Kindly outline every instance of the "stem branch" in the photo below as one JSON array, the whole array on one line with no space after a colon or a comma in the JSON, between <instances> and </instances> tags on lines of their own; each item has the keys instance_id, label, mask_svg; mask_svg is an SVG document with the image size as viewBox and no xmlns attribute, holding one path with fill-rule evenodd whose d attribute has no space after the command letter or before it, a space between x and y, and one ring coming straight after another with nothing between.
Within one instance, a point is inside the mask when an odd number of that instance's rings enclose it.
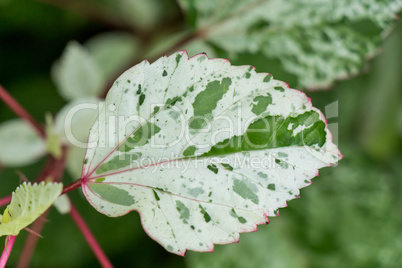
<instances>
[{"instance_id":1,"label":"stem branch","mask_svg":"<svg viewBox=\"0 0 402 268\"><path fill-rule=\"evenodd\" d=\"M5 197L4 197L0 199L0 207L4 206L10 203L11 201L12 196L10 195Z\"/></svg>"},{"instance_id":2,"label":"stem branch","mask_svg":"<svg viewBox=\"0 0 402 268\"><path fill-rule=\"evenodd\" d=\"M105 268L111 268L113 267L111 263L99 245L89 228L77 210L71 202L71 209L70 214L76 224L79 228L87 242L96 256L100 264Z\"/></svg>"},{"instance_id":3,"label":"stem branch","mask_svg":"<svg viewBox=\"0 0 402 268\"><path fill-rule=\"evenodd\" d=\"M61 195L69 192L80 187L81 187L82 181L83 180L79 179L77 180L63 188L63 190L61 194Z\"/></svg>"},{"instance_id":4,"label":"stem branch","mask_svg":"<svg viewBox=\"0 0 402 268\"><path fill-rule=\"evenodd\" d=\"M24 247L20 256L21 256L18 263L16 267L19 268L24 268L28 267L35 248L38 241L39 236L32 234L30 234L27 239L25 243ZM32 229L35 233L40 234L44 226L49 210L48 210L40 216L32 225Z\"/></svg>"},{"instance_id":5,"label":"stem branch","mask_svg":"<svg viewBox=\"0 0 402 268\"><path fill-rule=\"evenodd\" d=\"M16 236L7 236L6 240L6 244L0 259L0 268L4 268L6 264L12 249L16 238Z\"/></svg>"},{"instance_id":6,"label":"stem branch","mask_svg":"<svg viewBox=\"0 0 402 268\"><path fill-rule=\"evenodd\" d=\"M44 130L30 115L4 88L0 85L0 99L2 99L14 112L16 114L21 118L31 125L36 132L44 139L46 135Z\"/></svg>"}]
</instances>

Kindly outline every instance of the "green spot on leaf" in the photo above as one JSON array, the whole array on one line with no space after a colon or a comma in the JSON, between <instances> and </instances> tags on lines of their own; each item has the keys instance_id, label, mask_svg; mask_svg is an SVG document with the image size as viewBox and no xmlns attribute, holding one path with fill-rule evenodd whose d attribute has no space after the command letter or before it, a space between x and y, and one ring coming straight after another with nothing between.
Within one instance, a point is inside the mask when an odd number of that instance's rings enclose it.
<instances>
[{"instance_id":1,"label":"green spot on leaf","mask_svg":"<svg viewBox=\"0 0 402 268\"><path fill-rule=\"evenodd\" d=\"M180 201L176 201L176 208L177 210L180 214L180 219L182 219L184 223L187 223L187 221L190 217L190 212L188 208L181 202Z\"/></svg>"},{"instance_id":2,"label":"green spot on leaf","mask_svg":"<svg viewBox=\"0 0 402 268\"><path fill-rule=\"evenodd\" d=\"M113 158L109 161L103 164L96 170L96 174L100 174L113 170L117 170L131 165L132 161L135 160L139 159L142 155L142 153L138 152L139 153L128 154L118 155Z\"/></svg>"},{"instance_id":3,"label":"green spot on leaf","mask_svg":"<svg viewBox=\"0 0 402 268\"><path fill-rule=\"evenodd\" d=\"M272 104L272 99L271 94L268 93L267 96L258 96L253 99L253 102L258 102L255 104L253 104L252 112L257 115L259 115L267 110L268 105Z\"/></svg>"},{"instance_id":4,"label":"green spot on leaf","mask_svg":"<svg viewBox=\"0 0 402 268\"><path fill-rule=\"evenodd\" d=\"M275 184L268 184L267 188L270 190L275 191L276 189Z\"/></svg>"},{"instance_id":5,"label":"green spot on leaf","mask_svg":"<svg viewBox=\"0 0 402 268\"><path fill-rule=\"evenodd\" d=\"M243 217L238 217L239 222L243 224L244 224L248 221Z\"/></svg>"},{"instance_id":6,"label":"green spot on leaf","mask_svg":"<svg viewBox=\"0 0 402 268\"><path fill-rule=\"evenodd\" d=\"M285 157L283 158L288 157L288 154L282 152L278 152L277 155L279 157Z\"/></svg>"},{"instance_id":7,"label":"green spot on leaf","mask_svg":"<svg viewBox=\"0 0 402 268\"><path fill-rule=\"evenodd\" d=\"M154 190L153 189L153 193L156 200L159 201L160 199L156 191Z\"/></svg>"},{"instance_id":8,"label":"green spot on leaf","mask_svg":"<svg viewBox=\"0 0 402 268\"><path fill-rule=\"evenodd\" d=\"M229 90L229 86L233 83L230 78L223 78L222 81L218 81L218 80L208 83L205 89L197 95L195 99L193 104L194 112L194 116L190 120L189 127L192 129L202 129L206 124L204 117L208 117L217 106L218 101L222 99L223 95Z\"/></svg>"},{"instance_id":9,"label":"green spot on leaf","mask_svg":"<svg viewBox=\"0 0 402 268\"><path fill-rule=\"evenodd\" d=\"M168 98L165 104L166 107L165 108L167 109L173 106L178 102L182 101L182 97L178 96L177 96L173 98L172 99Z\"/></svg>"},{"instance_id":10,"label":"green spot on leaf","mask_svg":"<svg viewBox=\"0 0 402 268\"><path fill-rule=\"evenodd\" d=\"M243 217L240 216L240 218L232 207L232 210L230 212L230 216L231 216L238 219L239 222L243 224L247 222L247 220Z\"/></svg>"},{"instance_id":11,"label":"green spot on leaf","mask_svg":"<svg viewBox=\"0 0 402 268\"><path fill-rule=\"evenodd\" d=\"M100 183L101 183L106 180L105 179L103 176L103 178L99 178L95 179L95 182Z\"/></svg>"},{"instance_id":12,"label":"green spot on leaf","mask_svg":"<svg viewBox=\"0 0 402 268\"><path fill-rule=\"evenodd\" d=\"M189 156L193 156L196 150L196 148L193 144L193 146L190 146L186 148L183 152L183 156L187 157Z\"/></svg>"},{"instance_id":13,"label":"green spot on leaf","mask_svg":"<svg viewBox=\"0 0 402 268\"><path fill-rule=\"evenodd\" d=\"M147 97L143 94L141 94L139 98L139 106L141 106L145 100L145 97Z\"/></svg>"},{"instance_id":14,"label":"green spot on leaf","mask_svg":"<svg viewBox=\"0 0 402 268\"><path fill-rule=\"evenodd\" d=\"M271 81L272 79L272 75L270 74L268 74L264 77L263 82L267 83Z\"/></svg>"},{"instance_id":15,"label":"green spot on leaf","mask_svg":"<svg viewBox=\"0 0 402 268\"><path fill-rule=\"evenodd\" d=\"M212 164L210 165L208 165L207 168L216 174L218 174L218 169L216 165Z\"/></svg>"},{"instance_id":16,"label":"green spot on leaf","mask_svg":"<svg viewBox=\"0 0 402 268\"><path fill-rule=\"evenodd\" d=\"M155 106L154 109L153 114L156 114L160 109L160 107L159 106Z\"/></svg>"},{"instance_id":17,"label":"green spot on leaf","mask_svg":"<svg viewBox=\"0 0 402 268\"><path fill-rule=\"evenodd\" d=\"M127 152L137 147L139 147L144 145L148 143L150 138L156 134L160 132L160 128L154 124L147 122L146 124L140 127L135 131L131 137L127 139L124 143L122 143L118 149L121 152Z\"/></svg>"},{"instance_id":18,"label":"green spot on leaf","mask_svg":"<svg viewBox=\"0 0 402 268\"><path fill-rule=\"evenodd\" d=\"M176 59L176 61L177 65L178 65L182 57L182 54L177 54Z\"/></svg>"},{"instance_id":19,"label":"green spot on leaf","mask_svg":"<svg viewBox=\"0 0 402 268\"><path fill-rule=\"evenodd\" d=\"M233 190L239 195L245 199L248 199L252 201L253 203L258 204L259 200L259 199L255 192L257 192L257 187L249 182L248 182L244 180L241 181L237 179L234 180Z\"/></svg>"},{"instance_id":20,"label":"green spot on leaf","mask_svg":"<svg viewBox=\"0 0 402 268\"><path fill-rule=\"evenodd\" d=\"M233 167L229 164L228 164L222 163L224 164L221 164L224 168L228 170L233 171Z\"/></svg>"},{"instance_id":21,"label":"green spot on leaf","mask_svg":"<svg viewBox=\"0 0 402 268\"><path fill-rule=\"evenodd\" d=\"M204 219L207 223L211 221L211 217L210 216L200 204L199 206L201 213L202 214L203 214Z\"/></svg>"},{"instance_id":22,"label":"green spot on leaf","mask_svg":"<svg viewBox=\"0 0 402 268\"><path fill-rule=\"evenodd\" d=\"M89 188L103 199L108 202L116 204L125 206L129 206L134 204L134 198L126 191L111 185L105 184L92 183L88 183Z\"/></svg>"},{"instance_id":23,"label":"green spot on leaf","mask_svg":"<svg viewBox=\"0 0 402 268\"><path fill-rule=\"evenodd\" d=\"M190 195L196 198L199 195L204 193L205 191L200 187L196 187L198 188L189 189L188 192Z\"/></svg>"}]
</instances>

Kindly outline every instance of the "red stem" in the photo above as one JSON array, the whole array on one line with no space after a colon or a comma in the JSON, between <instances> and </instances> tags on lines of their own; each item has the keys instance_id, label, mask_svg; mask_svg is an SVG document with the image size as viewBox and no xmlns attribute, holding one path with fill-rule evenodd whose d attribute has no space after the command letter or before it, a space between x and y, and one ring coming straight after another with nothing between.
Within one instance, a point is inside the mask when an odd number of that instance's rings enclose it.
<instances>
[{"instance_id":1,"label":"red stem","mask_svg":"<svg viewBox=\"0 0 402 268\"><path fill-rule=\"evenodd\" d=\"M63 188L63 190L61 194L61 195L69 192L80 187L81 187L82 182L81 179L79 179L77 180Z\"/></svg>"},{"instance_id":2,"label":"red stem","mask_svg":"<svg viewBox=\"0 0 402 268\"><path fill-rule=\"evenodd\" d=\"M0 268L4 268L6 264L12 249L16 238L16 236L7 236L6 241L6 245L1 256L0 261Z\"/></svg>"},{"instance_id":3,"label":"red stem","mask_svg":"<svg viewBox=\"0 0 402 268\"><path fill-rule=\"evenodd\" d=\"M62 154L59 159L52 157L54 156L49 155L46 163L44 168L40 175L39 175L35 181L39 183L40 182L45 180L50 177L55 181L58 182L62 176L65 168L67 153L68 148L64 145L62 147Z\"/></svg>"},{"instance_id":4,"label":"red stem","mask_svg":"<svg viewBox=\"0 0 402 268\"><path fill-rule=\"evenodd\" d=\"M99 245L89 228L77 210L71 202L71 209L70 214L73 219L79 228L87 242L96 256L100 264L105 268L111 268L113 267L111 263Z\"/></svg>"},{"instance_id":5,"label":"red stem","mask_svg":"<svg viewBox=\"0 0 402 268\"><path fill-rule=\"evenodd\" d=\"M10 195L5 197L4 197L0 199L0 207L7 205L11 202L11 200L12 196Z\"/></svg>"},{"instance_id":6,"label":"red stem","mask_svg":"<svg viewBox=\"0 0 402 268\"><path fill-rule=\"evenodd\" d=\"M102 250L83 219L75 208L71 203L71 210L70 214L83 234L94 253L103 267L113 267L112 265ZM0 98L21 118L31 125L36 132L44 139L46 139L46 134L44 130L25 110L0 84ZM62 155L58 160L51 156L50 156L46 165L42 172L35 181L39 182L49 177L50 177L55 181L59 181L64 171L67 152L67 147L63 146L62 151ZM30 234L24 247L23 253L18 263L18 267L27 267L37 243L37 237ZM10 236L10 239L7 243L0 260L0 268L4 268L15 240L15 236ZM64 194L81 186L81 178L73 183L64 188L62 193ZM43 227L44 221L35 221L34 226L36 233L39 233ZM0 207L11 202L11 195L0 199ZM44 214L42 219L46 219L46 214Z\"/></svg>"},{"instance_id":7,"label":"red stem","mask_svg":"<svg viewBox=\"0 0 402 268\"><path fill-rule=\"evenodd\" d=\"M37 235L31 234L30 234L27 239L24 246L21 256L18 263L16 267L19 268L23 268L28 267L39 237ZM38 234L41 233L42 230L46 221L46 218L49 212L49 210L48 210L40 216L33 224L32 227L32 231L33 231Z\"/></svg>"},{"instance_id":8,"label":"red stem","mask_svg":"<svg viewBox=\"0 0 402 268\"><path fill-rule=\"evenodd\" d=\"M44 139L46 135L44 129L33 119L17 101L0 85L0 99L2 99L14 112L16 114L25 121L32 126L35 131Z\"/></svg>"}]
</instances>

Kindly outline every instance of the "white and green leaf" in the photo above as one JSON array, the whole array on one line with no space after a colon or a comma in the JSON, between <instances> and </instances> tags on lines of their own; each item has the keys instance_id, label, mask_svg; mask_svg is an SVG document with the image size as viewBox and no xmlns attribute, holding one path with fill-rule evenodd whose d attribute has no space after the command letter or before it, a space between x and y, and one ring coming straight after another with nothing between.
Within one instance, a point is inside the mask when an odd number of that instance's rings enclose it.
<instances>
[{"instance_id":1,"label":"white and green leaf","mask_svg":"<svg viewBox=\"0 0 402 268\"><path fill-rule=\"evenodd\" d=\"M334 80L344 78L357 73L362 70L365 65L365 60L376 52L382 38L390 31L392 23L396 18L396 13L402 9L402 0L367 0L363 1L345 0L303 0L299 1L285 0L247 0L243 1L231 0L178 0L182 7L186 12L189 23L193 25L205 40L226 51L233 57L241 53L254 53L261 52L269 59L278 59L282 64L285 70L297 77L301 86L311 88L324 88L330 86Z\"/></svg>"},{"instance_id":2,"label":"white and green leaf","mask_svg":"<svg viewBox=\"0 0 402 268\"><path fill-rule=\"evenodd\" d=\"M13 193L11 203L6 208L2 216L0 214L0 236L9 235L17 236L20 231L29 225L34 221L48 209L62 192L63 186L61 183L48 183L42 182L39 184L34 183L34 184L23 182Z\"/></svg>"},{"instance_id":3,"label":"white and green leaf","mask_svg":"<svg viewBox=\"0 0 402 268\"><path fill-rule=\"evenodd\" d=\"M86 42L84 47L87 47L90 54L96 63L100 71L104 81L108 82L112 79L116 78L124 68L126 68L136 54L139 47L138 41L130 34L121 32L109 32L97 35Z\"/></svg>"},{"instance_id":4,"label":"white and green leaf","mask_svg":"<svg viewBox=\"0 0 402 268\"><path fill-rule=\"evenodd\" d=\"M90 39L86 44L82 45L75 41L69 42L64 51L59 61L54 64L52 68L52 77L58 89L61 96L67 100L73 100L78 98L91 97L96 97L102 94L104 89L110 81L124 68L129 64L139 47L137 40L130 35L120 32L107 32L109 33L100 34Z\"/></svg>"},{"instance_id":5,"label":"white and green leaf","mask_svg":"<svg viewBox=\"0 0 402 268\"><path fill-rule=\"evenodd\" d=\"M286 83L273 79L270 74L258 73L250 66L233 66L225 59L209 59L204 55L197 55L189 59L183 51L167 57L162 57L151 65L145 61L128 70L117 79L108 94L98 119L90 131L89 144L84 162L82 189L89 202L100 212L110 216L121 216L133 210L139 211L145 231L169 251L181 255L188 249L198 251L213 251L213 244L233 243L239 240L239 233L255 231L258 225L268 222L267 216L277 216L278 208L286 206L286 201L299 196L299 189L310 184L310 180L318 174L318 169L336 163L340 155L326 126L325 119L320 111L314 107L304 93L287 87Z\"/></svg>"},{"instance_id":6,"label":"white and green leaf","mask_svg":"<svg viewBox=\"0 0 402 268\"><path fill-rule=\"evenodd\" d=\"M68 43L68 44L61 58L52 68L52 76L61 96L67 100L71 100L76 98L96 96L101 93L103 85L105 82L100 69L94 59L85 47L81 46L78 42L72 41Z\"/></svg>"},{"instance_id":7,"label":"white and green leaf","mask_svg":"<svg viewBox=\"0 0 402 268\"><path fill-rule=\"evenodd\" d=\"M46 153L46 144L40 136L34 131L30 125L21 119L13 119L0 124L0 165L10 167L23 166L35 162Z\"/></svg>"}]
</instances>

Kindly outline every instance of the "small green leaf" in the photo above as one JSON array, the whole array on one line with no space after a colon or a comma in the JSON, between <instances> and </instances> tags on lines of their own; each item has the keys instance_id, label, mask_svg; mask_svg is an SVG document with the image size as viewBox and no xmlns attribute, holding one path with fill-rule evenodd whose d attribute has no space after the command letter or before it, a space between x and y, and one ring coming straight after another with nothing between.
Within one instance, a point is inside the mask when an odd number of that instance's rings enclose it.
<instances>
[{"instance_id":1,"label":"small green leaf","mask_svg":"<svg viewBox=\"0 0 402 268\"><path fill-rule=\"evenodd\" d=\"M56 158L60 158L60 157L62 153L59 135L54 132L53 121L52 115L47 113L45 117L46 121L46 131L47 147L47 151Z\"/></svg>"},{"instance_id":2,"label":"small green leaf","mask_svg":"<svg viewBox=\"0 0 402 268\"><path fill-rule=\"evenodd\" d=\"M61 183L48 183L42 182L39 184L34 183L34 184L24 182L13 192L11 203L8 205L0 219L0 236L9 235L17 236L20 231L29 225L34 221L48 209L62 192L63 186Z\"/></svg>"}]
</instances>

